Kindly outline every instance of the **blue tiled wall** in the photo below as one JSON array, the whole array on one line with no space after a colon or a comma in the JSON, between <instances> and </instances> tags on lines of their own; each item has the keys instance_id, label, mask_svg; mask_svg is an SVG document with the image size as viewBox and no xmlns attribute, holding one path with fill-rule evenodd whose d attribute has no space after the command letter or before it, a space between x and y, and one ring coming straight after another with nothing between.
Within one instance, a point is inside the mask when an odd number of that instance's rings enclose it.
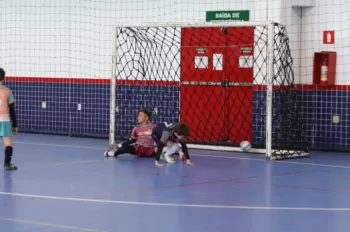
<instances>
[{"instance_id":1,"label":"blue tiled wall","mask_svg":"<svg viewBox=\"0 0 350 232\"><path fill-rule=\"evenodd\" d=\"M254 91L253 94L253 119L252 132L253 138L252 145L257 146L265 144L266 137L265 134L266 132L265 127L263 130L260 125L265 124L266 108L265 109L266 101L266 93L263 91Z\"/></svg>"},{"instance_id":2,"label":"blue tiled wall","mask_svg":"<svg viewBox=\"0 0 350 232\"><path fill-rule=\"evenodd\" d=\"M10 82L6 85L12 89L17 100L19 126L22 131L62 134L72 134L102 137L107 137L109 133L109 106L110 90L109 85L58 83L50 83ZM304 131L309 148L320 149L350 150L350 95L350 91L298 90L298 97L300 104L300 108L305 130ZM164 121L177 122L179 113L179 87L163 86L117 85L117 99L118 111L116 115L116 138L127 138L136 122L137 110L141 107L145 107L151 110L157 109L157 113L152 118L152 122L160 122ZM253 98L253 144L262 144L265 140L265 131L258 127L258 124L264 123L266 113L264 105L266 97L263 91L254 91ZM335 114L340 117L340 124L332 124L332 118ZM47 109L41 108L42 101L47 101ZM82 111L77 111L77 104L82 104Z\"/></svg>"},{"instance_id":3,"label":"blue tiled wall","mask_svg":"<svg viewBox=\"0 0 350 232\"><path fill-rule=\"evenodd\" d=\"M68 134L88 136L109 137L110 99L110 86L101 84L87 84L53 83L7 82L6 85L13 90L15 96L17 101L18 121L20 130L30 132L36 132L60 134ZM152 121L157 122L166 121L177 122L179 113L179 90L177 87L117 85L117 105L119 110L116 114L116 135L117 139L121 139L128 138L136 122L137 110L143 106L151 110L157 109L157 114L152 115ZM43 110L41 105L44 100L47 104L47 108ZM82 104L82 111L77 110L78 104Z\"/></svg>"},{"instance_id":4,"label":"blue tiled wall","mask_svg":"<svg viewBox=\"0 0 350 232\"><path fill-rule=\"evenodd\" d=\"M7 83L7 86L12 89L17 100L16 104L18 113L18 118L20 129L28 131L52 132L61 133L69 133L69 119L72 106L68 103L69 95L66 90L69 88L66 84L46 83ZM42 101L47 101L48 109L42 109L41 106Z\"/></svg>"},{"instance_id":5,"label":"blue tiled wall","mask_svg":"<svg viewBox=\"0 0 350 232\"><path fill-rule=\"evenodd\" d=\"M85 135L100 136L108 136L109 130L109 117L110 111L109 107L110 87L109 85L102 85L80 84L70 84L71 94L71 98L68 109L70 111L70 115L71 119L66 121L72 121L69 129L71 134ZM77 110L77 104L82 104L82 110L80 111Z\"/></svg>"},{"instance_id":6,"label":"blue tiled wall","mask_svg":"<svg viewBox=\"0 0 350 232\"><path fill-rule=\"evenodd\" d=\"M117 124L116 135L119 138L127 138L135 125L137 112L142 106L154 112L151 118L151 122L177 122L179 119L179 88L170 86L154 86L132 85L117 85L117 101L118 111L116 115L116 126Z\"/></svg>"},{"instance_id":7,"label":"blue tiled wall","mask_svg":"<svg viewBox=\"0 0 350 232\"><path fill-rule=\"evenodd\" d=\"M302 116L304 120L305 131L310 148L322 149L343 150L350 150L350 103L349 99L350 95L349 91L314 90L313 90L305 90L303 91L299 91L300 96L300 100L302 103ZM332 120L334 116L340 116L340 124L334 124Z\"/></svg>"},{"instance_id":8,"label":"blue tiled wall","mask_svg":"<svg viewBox=\"0 0 350 232\"><path fill-rule=\"evenodd\" d=\"M300 117L303 125L303 135L307 143L309 149L325 150L350 151L350 91L338 90L313 89L311 90L297 90L297 101L298 105L296 107L300 113ZM257 125L258 121L264 120L265 108L261 103L266 101L265 92L259 91L255 91L253 101L253 132L254 138L253 142L258 143L263 142L265 138L263 138L265 131L258 130ZM340 123L337 124L333 123L333 116L340 116ZM273 100L275 106L278 98L275 96ZM276 121L274 122L274 128L276 128ZM287 102L283 102L284 104L288 104ZM277 133L272 134L277 135Z\"/></svg>"},{"instance_id":9,"label":"blue tiled wall","mask_svg":"<svg viewBox=\"0 0 350 232\"><path fill-rule=\"evenodd\" d=\"M298 91L286 91L274 91L272 102L272 149L287 149L299 150L305 148L305 135L300 132L303 124L303 120L300 113L301 109L301 105L298 101L299 97ZM266 91L261 91L257 90L253 92L253 123L252 127L253 135L253 140L252 142L254 147L265 147L266 135L265 136L266 130Z\"/></svg>"}]
</instances>

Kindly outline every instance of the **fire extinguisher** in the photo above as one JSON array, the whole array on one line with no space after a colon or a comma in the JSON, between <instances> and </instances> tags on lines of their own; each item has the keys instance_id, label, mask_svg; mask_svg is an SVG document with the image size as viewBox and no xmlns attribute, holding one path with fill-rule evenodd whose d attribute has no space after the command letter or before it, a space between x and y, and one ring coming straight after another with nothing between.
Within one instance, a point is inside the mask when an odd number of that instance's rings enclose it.
<instances>
[{"instance_id":1,"label":"fire extinguisher","mask_svg":"<svg viewBox=\"0 0 350 232\"><path fill-rule=\"evenodd\" d=\"M325 58L322 63L321 66L321 83L326 84L328 80L328 63L326 58Z\"/></svg>"}]
</instances>

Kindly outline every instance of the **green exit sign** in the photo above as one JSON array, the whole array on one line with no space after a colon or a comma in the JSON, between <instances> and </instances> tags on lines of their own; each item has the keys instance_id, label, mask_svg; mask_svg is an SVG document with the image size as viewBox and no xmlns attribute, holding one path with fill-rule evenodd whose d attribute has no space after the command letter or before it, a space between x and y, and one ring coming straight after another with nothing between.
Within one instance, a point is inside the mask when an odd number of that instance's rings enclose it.
<instances>
[{"instance_id":1,"label":"green exit sign","mask_svg":"<svg viewBox=\"0 0 350 232\"><path fill-rule=\"evenodd\" d=\"M207 11L206 14L206 20L207 22L224 21L249 21L249 10L244 10L240 11Z\"/></svg>"}]
</instances>

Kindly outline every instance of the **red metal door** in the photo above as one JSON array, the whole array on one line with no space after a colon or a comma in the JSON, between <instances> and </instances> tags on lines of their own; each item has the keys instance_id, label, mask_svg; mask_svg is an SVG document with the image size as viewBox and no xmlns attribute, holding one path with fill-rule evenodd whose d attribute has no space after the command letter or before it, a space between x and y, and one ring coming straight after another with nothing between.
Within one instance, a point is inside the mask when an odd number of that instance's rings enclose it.
<instances>
[{"instance_id":1,"label":"red metal door","mask_svg":"<svg viewBox=\"0 0 350 232\"><path fill-rule=\"evenodd\" d=\"M227 141L234 143L239 143L244 140L252 141L252 113L253 94L252 87L254 76L253 62L254 56L254 28L240 28L227 28L227 39L226 60L227 64L226 67L227 89L227 99L226 103L227 107L227 120L226 124L227 132Z\"/></svg>"},{"instance_id":2,"label":"red metal door","mask_svg":"<svg viewBox=\"0 0 350 232\"><path fill-rule=\"evenodd\" d=\"M181 66L180 108L180 113L181 121L187 124L190 128L191 132L190 141L216 142L221 141L225 138L225 111L224 107L225 95L225 88L216 84L225 80L225 75L223 70L218 71L214 69L212 59L213 54L220 53L224 53L225 50L226 36L220 28L182 28Z\"/></svg>"},{"instance_id":3,"label":"red metal door","mask_svg":"<svg viewBox=\"0 0 350 232\"><path fill-rule=\"evenodd\" d=\"M251 114L252 94L251 87L247 86L241 87L242 83L248 82L251 83L253 78L252 70L240 70L238 59L240 50L238 44L251 42L245 39L235 40L236 33L241 33L240 29L236 28L225 29L219 28L182 28L181 66L180 107L180 120L185 123L190 127L191 131L190 141L199 141L216 143L229 142L238 143L243 140L251 140ZM252 38L255 32L252 31Z\"/></svg>"}]
</instances>

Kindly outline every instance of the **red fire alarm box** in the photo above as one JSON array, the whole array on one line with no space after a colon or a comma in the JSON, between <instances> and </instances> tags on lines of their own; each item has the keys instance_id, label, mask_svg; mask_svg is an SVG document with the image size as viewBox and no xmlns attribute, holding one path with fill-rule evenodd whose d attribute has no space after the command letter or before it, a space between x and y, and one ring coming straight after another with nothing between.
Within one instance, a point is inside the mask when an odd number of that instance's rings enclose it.
<instances>
[{"instance_id":1,"label":"red fire alarm box","mask_svg":"<svg viewBox=\"0 0 350 232\"><path fill-rule=\"evenodd\" d=\"M314 57L314 65L313 80L313 84L316 85L330 86L335 85L336 67L336 52L332 51L324 51L320 52L315 52Z\"/></svg>"}]
</instances>

